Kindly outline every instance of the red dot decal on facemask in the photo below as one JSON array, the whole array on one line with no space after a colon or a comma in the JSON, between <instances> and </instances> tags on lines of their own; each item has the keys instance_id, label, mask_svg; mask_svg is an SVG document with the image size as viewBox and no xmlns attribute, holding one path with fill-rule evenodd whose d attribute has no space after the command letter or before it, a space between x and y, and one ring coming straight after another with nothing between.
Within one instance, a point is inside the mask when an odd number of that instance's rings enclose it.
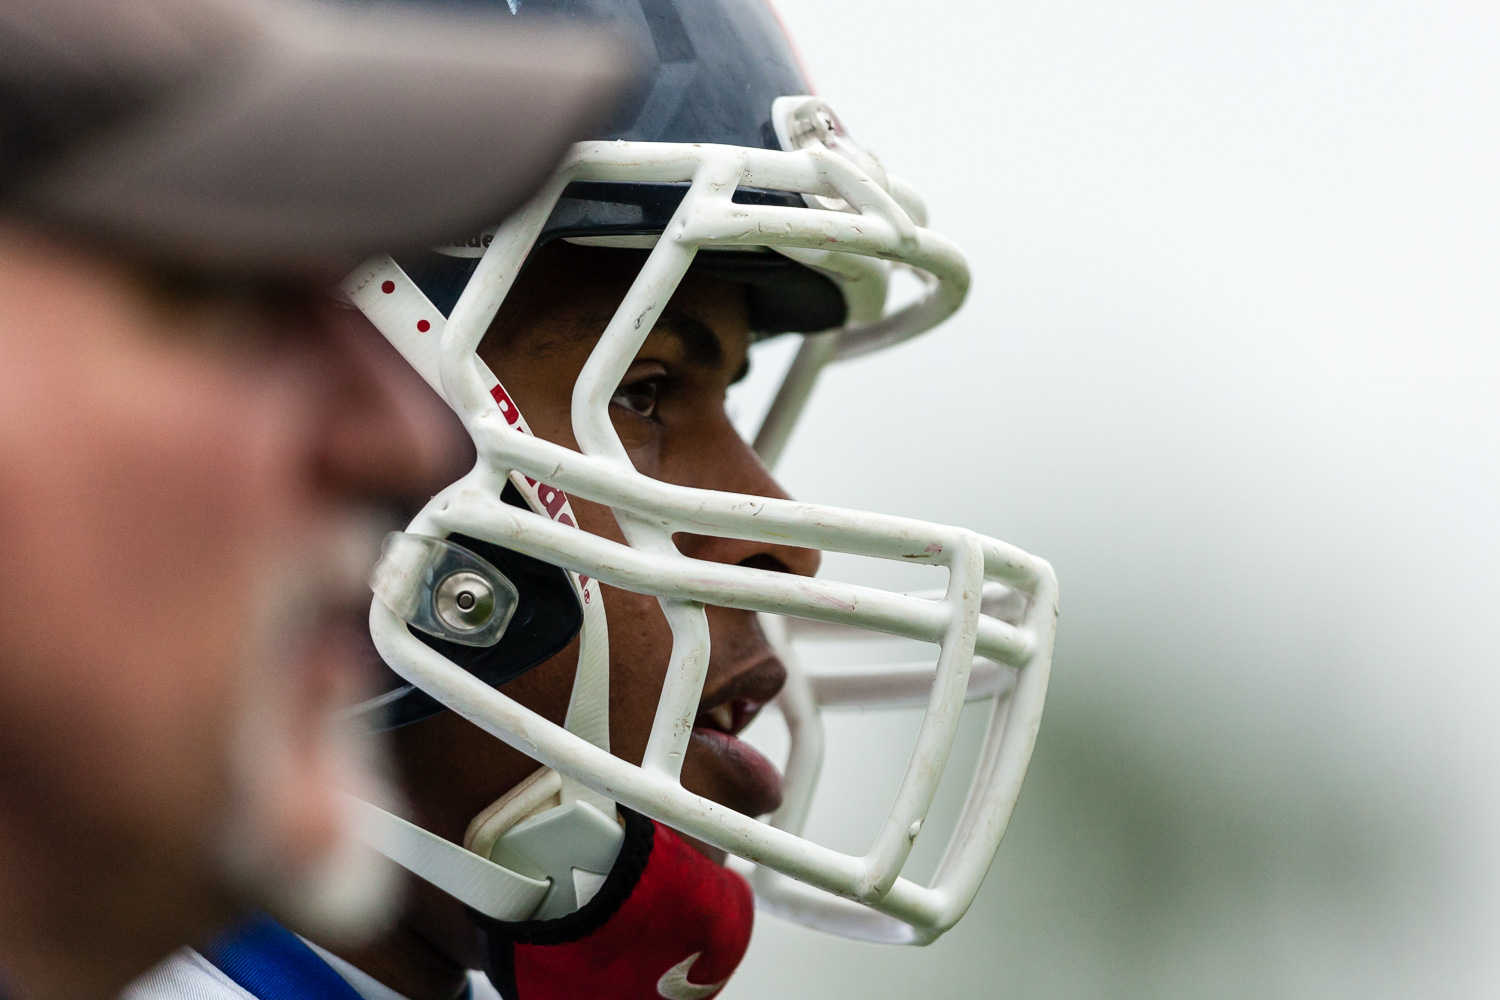
<instances>
[{"instance_id":1,"label":"red dot decal on facemask","mask_svg":"<svg viewBox=\"0 0 1500 1000\"><path fill-rule=\"evenodd\" d=\"M395 289L395 284L392 280L387 280L382 283L381 288L382 292L386 294L392 294Z\"/></svg>"},{"instance_id":2,"label":"red dot decal on facemask","mask_svg":"<svg viewBox=\"0 0 1500 1000\"><path fill-rule=\"evenodd\" d=\"M418 321L417 326L418 331L425 333L430 329L430 323L424 319Z\"/></svg>"}]
</instances>

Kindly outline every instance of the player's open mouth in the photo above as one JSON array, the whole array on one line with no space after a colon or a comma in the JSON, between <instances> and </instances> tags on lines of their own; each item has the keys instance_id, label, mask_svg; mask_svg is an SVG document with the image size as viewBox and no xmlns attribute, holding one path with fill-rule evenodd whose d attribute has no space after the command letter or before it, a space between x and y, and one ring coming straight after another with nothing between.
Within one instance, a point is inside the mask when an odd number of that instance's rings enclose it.
<instances>
[{"instance_id":1,"label":"player's open mouth","mask_svg":"<svg viewBox=\"0 0 1500 1000\"><path fill-rule=\"evenodd\" d=\"M706 709L701 709L695 720L695 727L714 730L736 736L751 722L765 704L746 698L730 700Z\"/></svg>"},{"instance_id":2,"label":"player's open mouth","mask_svg":"<svg viewBox=\"0 0 1500 1000\"><path fill-rule=\"evenodd\" d=\"M747 815L758 816L774 811L781 804L782 778L775 765L748 743L740 739L739 735L779 690L785 680L785 668L777 657L769 655L752 667L739 672L714 692L705 692L692 733L693 745L713 759L724 779L724 784L734 792L722 803Z\"/></svg>"}]
</instances>

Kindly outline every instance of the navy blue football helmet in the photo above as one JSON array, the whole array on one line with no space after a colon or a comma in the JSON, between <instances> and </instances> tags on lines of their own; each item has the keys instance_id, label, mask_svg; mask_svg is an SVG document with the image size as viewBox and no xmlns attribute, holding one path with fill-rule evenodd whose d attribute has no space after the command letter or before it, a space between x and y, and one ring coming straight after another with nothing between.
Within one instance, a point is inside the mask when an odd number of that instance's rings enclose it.
<instances>
[{"instance_id":1,"label":"navy blue football helmet","mask_svg":"<svg viewBox=\"0 0 1500 1000\"><path fill-rule=\"evenodd\" d=\"M346 279L342 290L461 417L479 452L476 467L425 505L405 532L393 534L376 575L370 627L377 650L402 681L377 702L397 725L448 707L539 762L539 770L473 819L461 847L379 810L370 813L379 849L491 920L512 921L570 913L605 876L618 852L617 805L732 853L750 867L760 903L801 922L872 941L929 942L962 917L984 877L1019 791L1045 699L1055 627L1056 581L1046 561L969 530L870 512L686 487L638 471L615 430L609 400L682 279L696 271L743 285L753 332L802 339L752 444L772 466L824 365L894 343L933 327L957 310L969 287L963 253L928 227L921 199L856 143L808 82L768 0L509 0L517 23L547 18L606 26L637 49L645 69L640 83L595 139L577 144L544 189L512 217L426 252L370 259ZM861 666L823 677L787 658L788 681L777 703L791 736L783 804L769 819L741 815L682 786L679 771L699 724L709 653L708 605L763 613L770 631L786 636L811 623L845 637L896 636L938 649L935 665ZM573 447L536 437L479 347L517 281L559 242L633 255L639 268L570 388ZM836 705L925 707L921 731L897 795L865 855L844 854L801 835L821 762L820 710ZM641 765L608 752L608 634L601 584L658 598L673 635L671 658ZM860 555L946 570L943 592L919 596L687 556L672 541L681 532ZM922 884L903 873L944 771L964 700L992 698L991 720L960 817L933 878ZM579 651L566 721L556 725L498 689L578 637ZM611 508L624 541L574 519L569 495ZM893 304L889 279L900 270L917 279L918 294ZM542 828L578 839L575 853Z\"/></svg>"}]
</instances>

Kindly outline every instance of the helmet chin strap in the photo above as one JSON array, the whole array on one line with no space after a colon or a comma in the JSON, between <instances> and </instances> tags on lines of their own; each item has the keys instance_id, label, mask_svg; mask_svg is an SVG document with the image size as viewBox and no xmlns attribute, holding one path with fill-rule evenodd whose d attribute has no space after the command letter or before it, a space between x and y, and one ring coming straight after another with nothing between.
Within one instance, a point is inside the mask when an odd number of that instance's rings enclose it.
<instances>
[{"instance_id":1,"label":"helmet chin strap","mask_svg":"<svg viewBox=\"0 0 1500 1000\"><path fill-rule=\"evenodd\" d=\"M572 913L594 896L614 863L625 837L614 801L572 778L544 767L473 819L463 848L366 802L360 810L367 842L393 860L479 912L499 920L546 919ZM343 282L343 291L439 395L443 395L438 351L446 318L391 257L374 257ZM584 610L578 660L564 728L608 751L609 654L607 621L599 583L583 574L568 573ZM567 526L578 525L565 492L512 471L508 476L532 510ZM491 384L490 395L513 431L532 434L513 399L478 357L473 359Z\"/></svg>"}]
</instances>

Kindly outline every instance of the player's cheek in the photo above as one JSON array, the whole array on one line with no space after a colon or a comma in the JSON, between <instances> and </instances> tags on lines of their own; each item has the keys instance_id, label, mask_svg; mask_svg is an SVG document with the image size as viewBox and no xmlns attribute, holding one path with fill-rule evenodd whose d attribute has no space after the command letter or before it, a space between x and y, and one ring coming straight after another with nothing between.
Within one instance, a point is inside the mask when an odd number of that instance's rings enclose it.
<instances>
[{"instance_id":1,"label":"player's cheek","mask_svg":"<svg viewBox=\"0 0 1500 1000\"><path fill-rule=\"evenodd\" d=\"M658 600L653 597L606 586L602 588L609 623L611 672L610 705L611 752L615 755L636 765L643 759L671 655L673 642L672 633Z\"/></svg>"}]
</instances>

